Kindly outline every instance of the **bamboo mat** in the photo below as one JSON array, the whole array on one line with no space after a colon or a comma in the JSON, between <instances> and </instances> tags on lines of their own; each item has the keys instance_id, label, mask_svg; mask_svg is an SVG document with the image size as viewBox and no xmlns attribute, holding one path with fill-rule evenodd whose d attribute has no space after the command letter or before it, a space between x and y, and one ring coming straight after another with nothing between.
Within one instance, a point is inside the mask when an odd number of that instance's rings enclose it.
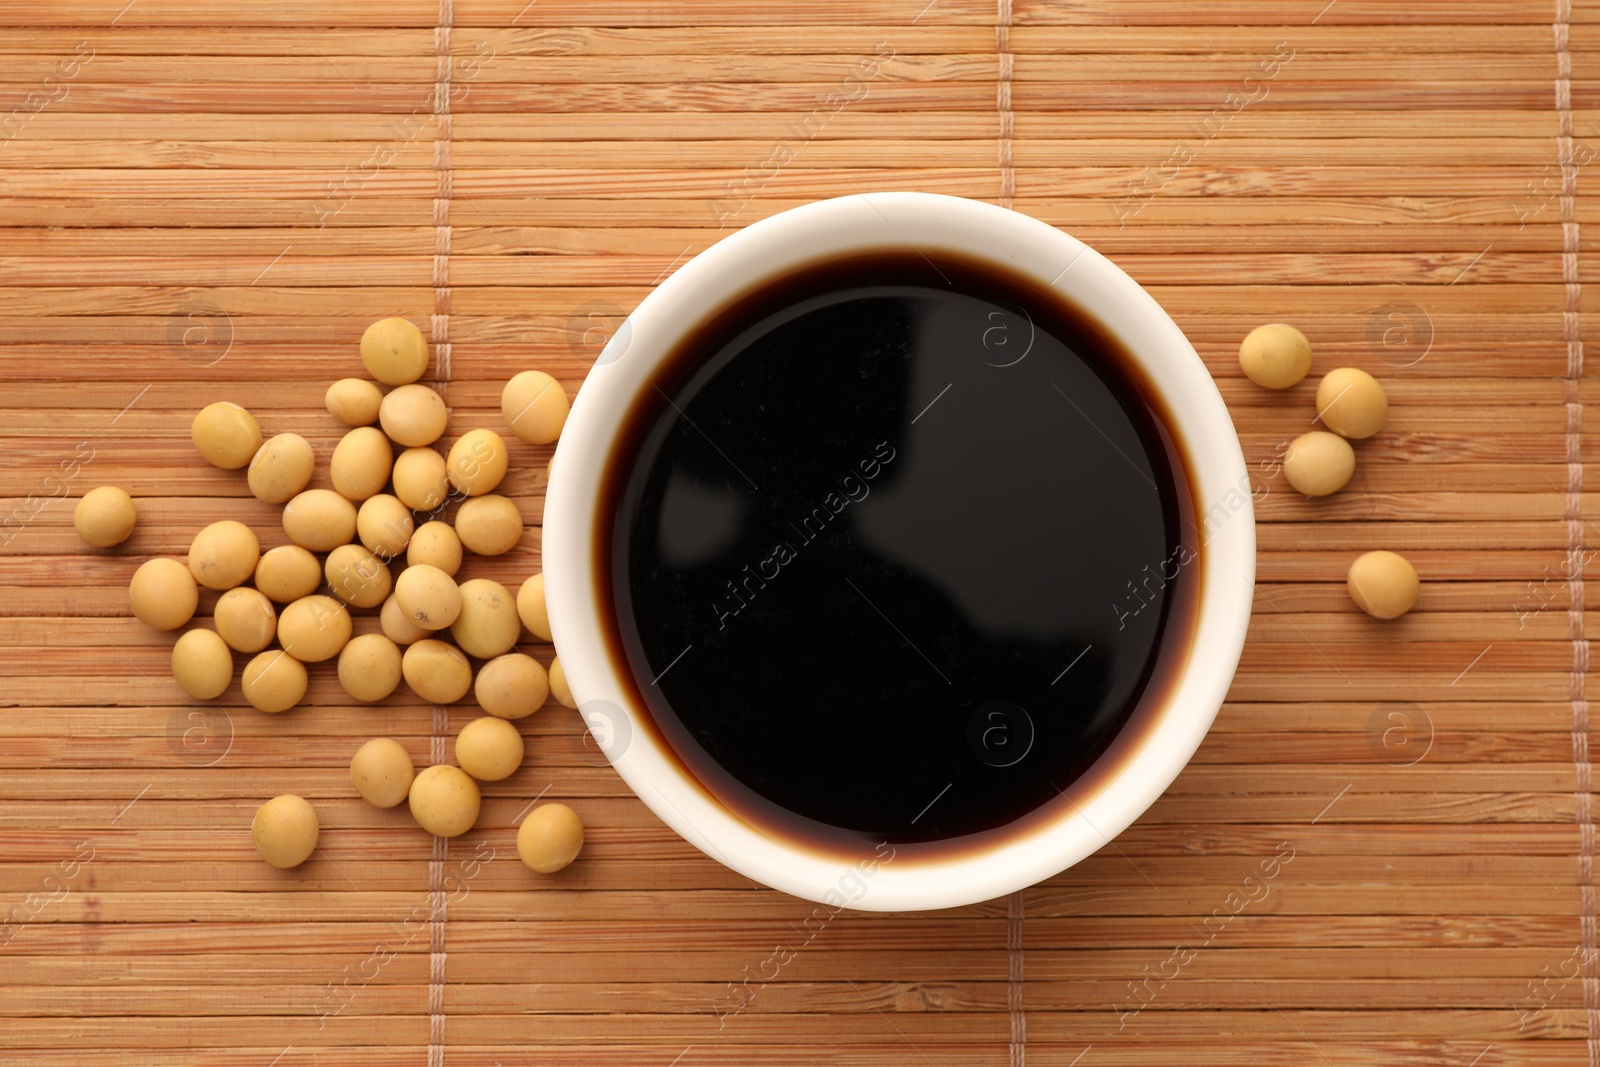
<instances>
[{"instance_id":1,"label":"bamboo mat","mask_svg":"<svg viewBox=\"0 0 1600 1067\"><path fill-rule=\"evenodd\" d=\"M1592 526L1584 413L1600 389L1583 362L1600 211L1586 167L1600 154L1600 3L1547 0L1079 0L617 0L2 1L0 21L0 437L0 922L0 1061L52 1067L383 1065L1034 1065L1302 1064L1576 1065L1600 1062L1587 679ZM812 198L892 188L941 191L1010 204L1086 239L1148 287L1187 331L1218 380L1262 484L1260 586L1243 666L1210 738L1164 799L1099 855L1008 900L926 915L840 914L769 979L763 965L812 909L722 869L667 830L582 743L577 715L553 704L526 722L528 763L487 792L479 828L446 846L350 795L345 767L361 739L389 733L427 761L471 710L350 706L328 670L314 671L308 706L275 718L252 712L234 687L212 706L185 701L166 669L171 641L129 618L124 586L144 557L181 553L203 523L239 517L276 542L276 512L192 455L186 426L204 402L232 399L328 452L337 430L320 406L327 381L360 372L354 343L368 321L400 313L431 330L455 431L499 423L498 387L513 371L542 366L574 390L611 329L667 271L733 229ZM1389 387L1392 416L1342 495L1313 503L1267 474L1284 441L1309 428L1314 382L1271 396L1240 378L1234 351L1249 327L1296 322L1315 340L1318 366L1361 365ZM1353 555L1378 546L1407 552L1426 583L1417 612L1386 626L1354 612L1341 579ZM533 877L514 856L514 820L536 796L570 802L591 826L584 857L559 877ZM324 819L322 854L292 873L263 866L247 831L256 804L282 791L311 797ZM72 535L70 499L97 484L122 484L138 498L143 524L122 549L86 553ZM541 512L544 449L517 445L510 489L532 523ZM533 524L515 553L471 568L510 585L540 565Z\"/></svg>"}]
</instances>

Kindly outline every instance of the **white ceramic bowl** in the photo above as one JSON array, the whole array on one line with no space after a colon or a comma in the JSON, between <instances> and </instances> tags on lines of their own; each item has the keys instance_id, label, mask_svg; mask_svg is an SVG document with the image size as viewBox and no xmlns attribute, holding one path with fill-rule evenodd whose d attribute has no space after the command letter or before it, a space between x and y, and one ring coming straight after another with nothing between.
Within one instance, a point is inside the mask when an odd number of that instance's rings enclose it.
<instances>
[{"instance_id":1,"label":"white ceramic bowl","mask_svg":"<svg viewBox=\"0 0 1600 1067\"><path fill-rule=\"evenodd\" d=\"M544 516L543 549L549 617L557 649L574 697L606 755L634 792L670 827L710 856L762 884L833 907L883 911L942 908L994 898L1045 879L1105 846L1159 798L1195 752L1224 700L1241 653L1252 604L1255 566L1255 534L1248 476L1234 427L1212 379L1187 339L1155 300L1118 267L1073 237L1031 217L976 201L922 193L873 193L816 202L769 217L729 236L688 262L644 299L604 349L575 400L555 455ZM681 337L741 292L802 265L842 253L912 247L942 249L995 260L1056 289L1098 318L1140 362L1162 395L1188 451L1198 510L1224 509L1203 548L1203 577L1194 642L1164 708L1114 774L1060 817L1023 836L1006 835L989 851L927 861L848 864L764 835L732 813L683 772L652 730L635 726L645 709L632 707L612 669L597 616L601 592L593 587L597 487L619 421L656 366Z\"/></svg>"}]
</instances>

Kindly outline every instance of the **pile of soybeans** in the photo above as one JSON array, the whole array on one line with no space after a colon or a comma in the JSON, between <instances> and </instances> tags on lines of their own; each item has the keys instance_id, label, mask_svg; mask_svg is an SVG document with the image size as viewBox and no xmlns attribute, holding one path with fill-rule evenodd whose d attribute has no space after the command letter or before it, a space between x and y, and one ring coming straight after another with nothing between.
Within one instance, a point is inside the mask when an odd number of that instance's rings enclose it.
<instances>
[{"instance_id":1,"label":"pile of soybeans","mask_svg":"<svg viewBox=\"0 0 1600 1067\"><path fill-rule=\"evenodd\" d=\"M290 543L261 552L257 534L239 521L222 519L197 532L185 561L155 557L137 568L128 591L133 615L159 632L188 627L199 605L199 586L220 592L210 628L196 626L183 632L172 648L173 679L194 700L214 700L232 685L239 656L244 699L264 714L286 713L305 698L311 665L336 660L338 681L354 701L381 702L403 684L429 704L450 705L471 694L485 714L464 726L454 741L455 762L416 770L406 749L392 738L373 738L351 760L351 786L368 803L387 809L405 801L420 827L443 838L461 835L477 822L480 783L504 780L521 766L525 744L515 722L536 712L550 697L575 707L557 659L547 667L515 648L524 628L545 642L551 639L541 573L529 576L516 595L487 577L456 582L465 558L506 554L522 540L523 518L515 502L494 492L508 472L508 447L495 428L470 428L443 454L435 446L448 429L448 409L437 391L418 383L429 365L429 346L415 324L391 317L370 325L360 340L360 358L370 377L335 381L325 394L328 413L349 428L331 454L330 489L308 489L317 465L314 447L298 433L281 433L264 441L256 416L235 402L211 403L195 416L190 432L199 455L220 469L244 469L252 495L282 508L282 528ZM546 373L530 369L511 378L501 396L508 431L529 444L549 444L560 435L570 405L563 387ZM280 868L295 867L315 853L321 824L309 801L285 794L263 802L253 821L253 841L265 861ZM517 830L518 854L531 869L547 874L568 866L583 845L583 823L565 804L536 806ZM92 547L112 547L129 537L138 517L131 497L123 489L104 485L84 495L73 514L77 533ZM352 612L378 612L380 632L353 636ZM441 517L459 500L452 523Z\"/></svg>"},{"instance_id":2,"label":"pile of soybeans","mask_svg":"<svg viewBox=\"0 0 1600 1067\"><path fill-rule=\"evenodd\" d=\"M1389 408L1387 395L1379 382L1363 369L1342 366L1327 373L1319 382L1315 393L1316 417L1327 429L1303 433L1287 446L1280 468L1293 489L1311 498L1327 497L1345 488L1356 470L1356 453L1349 441L1369 438L1384 428ZM1410 611L1417 601L1421 579L1408 559L1390 550L1367 551L1351 563L1347 573L1347 590L1358 607L1373 617L1386 620L1398 618ZM1294 326L1272 322L1252 330L1241 343L1238 360L1246 376L1257 385L1270 390L1287 390L1301 382L1313 366L1310 340Z\"/></svg>"}]
</instances>

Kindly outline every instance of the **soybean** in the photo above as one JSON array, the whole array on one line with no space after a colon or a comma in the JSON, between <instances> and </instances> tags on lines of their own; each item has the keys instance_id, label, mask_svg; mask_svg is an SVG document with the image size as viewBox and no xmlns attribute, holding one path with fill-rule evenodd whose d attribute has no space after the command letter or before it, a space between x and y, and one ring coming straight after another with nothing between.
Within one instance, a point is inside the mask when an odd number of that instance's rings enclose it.
<instances>
[{"instance_id":1,"label":"soybean","mask_svg":"<svg viewBox=\"0 0 1600 1067\"><path fill-rule=\"evenodd\" d=\"M521 766L525 753L525 746L521 735L515 726L503 718L489 716L476 719L464 726L456 738L454 749L457 762L464 771L479 781L500 781L510 776Z\"/></svg>"},{"instance_id":2,"label":"soybean","mask_svg":"<svg viewBox=\"0 0 1600 1067\"><path fill-rule=\"evenodd\" d=\"M216 632L204 629L193 629L183 634L174 646L171 655L172 671L177 684L192 697L208 700L221 695L231 683L233 671L232 654L228 646Z\"/></svg>"},{"instance_id":3,"label":"soybean","mask_svg":"<svg viewBox=\"0 0 1600 1067\"><path fill-rule=\"evenodd\" d=\"M393 579L383 560L361 545L350 544L337 547L329 553L325 562L325 576L330 587L341 600L355 608L374 608L380 606L393 590Z\"/></svg>"},{"instance_id":4,"label":"soybean","mask_svg":"<svg viewBox=\"0 0 1600 1067\"><path fill-rule=\"evenodd\" d=\"M209 463L223 469L239 469L248 465L262 444L262 434L257 420L247 409L233 402L216 402L205 407L196 416L191 425L191 437L198 452Z\"/></svg>"},{"instance_id":5,"label":"soybean","mask_svg":"<svg viewBox=\"0 0 1600 1067\"><path fill-rule=\"evenodd\" d=\"M545 444L557 440L569 412L569 401L564 388L552 376L540 371L524 371L511 378L502 391L502 414L513 434L526 443Z\"/></svg>"},{"instance_id":6,"label":"soybean","mask_svg":"<svg viewBox=\"0 0 1600 1067\"><path fill-rule=\"evenodd\" d=\"M1241 343L1239 354L1240 365L1247 377L1257 385L1276 390L1289 388L1303 380L1309 371L1312 361L1311 343L1301 331L1287 324L1274 323L1258 327L1250 332Z\"/></svg>"},{"instance_id":7,"label":"soybean","mask_svg":"<svg viewBox=\"0 0 1600 1067\"><path fill-rule=\"evenodd\" d=\"M514 599L505 588L493 580L480 578L460 584L461 612L451 627L451 632L457 644L466 652L481 659L490 659L509 651L520 636L520 624Z\"/></svg>"},{"instance_id":8,"label":"soybean","mask_svg":"<svg viewBox=\"0 0 1600 1067\"><path fill-rule=\"evenodd\" d=\"M448 413L445 403L436 391L421 384L407 384L397 388L384 397L379 412L379 420L383 431L395 443L408 447L419 447L431 445L442 435L448 423Z\"/></svg>"},{"instance_id":9,"label":"soybean","mask_svg":"<svg viewBox=\"0 0 1600 1067\"><path fill-rule=\"evenodd\" d=\"M277 619L276 612L269 598L257 589L238 587L221 594L214 611L214 622L219 636L234 650L252 654L264 650L276 636Z\"/></svg>"},{"instance_id":10,"label":"soybean","mask_svg":"<svg viewBox=\"0 0 1600 1067\"><path fill-rule=\"evenodd\" d=\"M526 866L538 873L553 873L566 867L577 857L584 843L584 829L581 819L570 807L559 803L548 803L536 807L519 826L517 836L517 849L519 856Z\"/></svg>"},{"instance_id":11,"label":"soybean","mask_svg":"<svg viewBox=\"0 0 1600 1067\"><path fill-rule=\"evenodd\" d=\"M1312 431L1297 438L1291 443L1283 461L1283 471L1291 486L1305 495L1316 497L1329 495L1343 488L1349 481L1355 469L1355 454L1349 442L1340 436L1324 431Z\"/></svg>"},{"instance_id":12,"label":"soybean","mask_svg":"<svg viewBox=\"0 0 1600 1067\"><path fill-rule=\"evenodd\" d=\"M379 430L370 426L355 428L346 433L335 448L330 461L330 473L334 491L352 501L363 501L382 491L389 480L393 462L393 448L388 438Z\"/></svg>"},{"instance_id":13,"label":"soybean","mask_svg":"<svg viewBox=\"0 0 1600 1067\"><path fill-rule=\"evenodd\" d=\"M481 668L474 683L474 696L481 708L490 715L505 719L520 719L532 714L541 708L549 695L549 679L544 668L530 656L512 652L492 659Z\"/></svg>"},{"instance_id":14,"label":"soybean","mask_svg":"<svg viewBox=\"0 0 1600 1067\"><path fill-rule=\"evenodd\" d=\"M417 529L408 545L407 562L412 566L427 564L436 567L452 577L459 571L463 556L462 542L456 532L449 524L439 520L432 520Z\"/></svg>"},{"instance_id":15,"label":"soybean","mask_svg":"<svg viewBox=\"0 0 1600 1067\"><path fill-rule=\"evenodd\" d=\"M446 765L433 765L416 774L409 791L409 806L414 819L427 831L441 837L456 837L470 829L476 821L481 803L481 794L475 781L461 769Z\"/></svg>"},{"instance_id":16,"label":"soybean","mask_svg":"<svg viewBox=\"0 0 1600 1067\"><path fill-rule=\"evenodd\" d=\"M288 603L313 593L322 582L322 567L313 553L296 544L276 546L262 554L255 570L255 588L277 603Z\"/></svg>"},{"instance_id":17,"label":"soybean","mask_svg":"<svg viewBox=\"0 0 1600 1067\"><path fill-rule=\"evenodd\" d=\"M308 674L304 664L285 651L278 649L260 653L247 663L242 674L242 687L245 698L254 708L269 713L281 713L294 707L304 697L308 683Z\"/></svg>"},{"instance_id":18,"label":"soybean","mask_svg":"<svg viewBox=\"0 0 1600 1067\"><path fill-rule=\"evenodd\" d=\"M516 504L507 497L496 494L487 494L466 500L458 510L455 521L455 530L462 545L481 556L496 556L508 552L518 544L523 534L522 516Z\"/></svg>"},{"instance_id":19,"label":"soybean","mask_svg":"<svg viewBox=\"0 0 1600 1067\"><path fill-rule=\"evenodd\" d=\"M452 486L467 496L475 496L491 492L499 485L507 472L509 457L503 439L491 429L475 429L462 436L451 448L447 461L447 475Z\"/></svg>"},{"instance_id":20,"label":"soybean","mask_svg":"<svg viewBox=\"0 0 1600 1067\"><path fill-rule=\"evenodd\" d=\"M1373 617L1386 620L1398 618L1414 606L1419 595L1420 581L1414 566L1404 557L1394 552L1381 550L1364 553L1352 563L1347 574L1347 588L1356 605Z\"/></svg>"},{"instance_id":21,"label":"soybean","mask_svg":"<svg viewBox=\"0 0 1600 1067\"><path fill-rule=\"evenodd\" d=\"M421 512L433 512L446 502L450 489L444 456L431 447L406 448L395 460L392 471L394 494L411 509Z\"/></svg>"},{"instance_id":22,"label":"soybean","mask_svg":"<svg viewBox=\"0 0 1600 1067\"><path fill-rule=\"evenodd\" d=\"M198 605L198 586L189 568L175 560L157 557L146 562L135 571L129 587L130 607L136 617L155 630L168 631L183 626L192 618Z\"/></svg>"},{"instance_id":23,"label":"soybean","mask_svg":"<svg viewBox=\"0 0 1600 1067\"><path fill-rule=\"evenodd\" d=\"M214 590L227 590L239 585L253 574L260 558L259 542L254 533L244 524L230 519L208 525L194 538L188 553L189 569L199 584Z\"/></svg>"},{"instance_id":24,"label":"soybean","mask_svg":"<svg viewBox=\"0 0 1600 1067\"><path fill-rule=\"evenodd\" d=\"M526 579L519 590L517 598L517 608L519 616L524 626L537 637L544 641L552 641L552 636L544 594L544 578L542 572L533 575Z\"/></svg>"},{"instance_id":25,"label":"soybean","mask_svg":"<svg viewBox=\"0 0 1600 1067\"><path fill-rule=\"evenodd\" d=\"M406 800L415 776L414 764L408 752L399 742L389 738L376 738L364 743L351 760L351 780L358 793L368 802L379 808L392 808Z\"/></svg>"},{"instance_id":26,"label":"soybean","mask_svg":"<svg viewBox=\"0 0 1600 1067\"><path fill-rule=\"evenodd\" d=\"M391 386L404 385L418 380L426 372L429 356L427 342L418 327L404 318L390 317L373 323L365 330L360 343L361 359L368 372L378 381Z\"/></svg>"},{"instance_id":27,"label":"soybean","mask_svg":"<svg viewBox=\"0 0 1600 1067\"><path fill-rule=\"evenodd\" d=\"M254 497L268 503L283 504L306 488L314 474L315 454L310 443L302 436L292 433L284 433L267 440L255 454L249 465L247 476L248 485Z\"/></svg>"},{"instance_id":28,"label":"soybean","mask_svg":"<svg viewBox=\"0 0 1600 1067\"><path fill-rule=\"evenodd\" d=\"M472 672L470 663L460 650L440 640L429 638L414 643L405 650L402 662L403 676L409 688L421 698L433 704L447 705L459 701L472 687Z\"/></svg>"},{"instance_id":29,"label":"soybean","mask_svg":"<svg viewBox=\"0 0 1600 1067\"><path fill-rule=\"evenodd\" d=\"M365 634L352 638L340 652L338 662L338 676L341 686L353 699L371 702L382 700L391 694L400 683L402 671L402 654L394 642L382 634Z\"/></svg>"},{"instance_id":30,"label":"soybean","mask_svg":"<svg viewBox=\"0 0 1600 1067\"><path fill-rule=\"evenodd\" d=\"M1320 419L1330 430L1346 438L1365 439L1381 430L1386 420L1388 403L1385 391L1372 375L1358 368L1346 367L1330 371L1317 386L1316 401Z\"/></svg>"},{"instance_id":31,"label":"soybean","mask_svg":"<svg viewBox=\"0 0 1600 1067\"><path fill-rule=\"evenodd\" d=\"M282 515L283 530L295 544L314 552L325 552L351 541L356 532L358 514L355 505L338 493L325 489L311 489L298 494L285 505Z\"/></svg>"},{"instance_id":32,"label":"soybean","mask_svg":"<svg viewBox=\"0 0 1600 1067\"><path fill-rule=\"evenodd\" d=\"M380 611L380 626L384 634L399 646L408 646L431 636L433 632L418 625L408 616L395 597L391 595L384 603Z\"/></svg>"},{"instance_id":33,"label":"soybean","mask_svg":"<svg viewBox=\"0 0 1600 1067\"><path fill-rule=\"evenodd\" d=\"M454 580L441 569L427 564L419 564L405 568L396 583L395 597L405 616L425 630L436 631L449 627L459 618L462 608L462 596Z\"/></svg>"},{"instance_id":34,"label":"soybean","mask_svg":"<svg viewBox=\"0 0 1600 1067\"><path fill-rule=\"evenodd\" d=\"M383 394L376 384L364 379L346 378L334 382L329 388L325 396L325 404L329 413L340 422L353 427L370 425L377 421Z\"/></svg>"},{"instance_id":35,"label":"soybean","mask_svg":"<svg viewBox=\"0 0 1600 1067\"><path fill-rule=\"evenodd\" d=\"M350 638L352 630L351 618L344 604L333 597L319 594L301 598L286 606L279 615L278 638L283 648L300 661L308 663L323 662L337 655Z\"/></svg>"},{"instance_id":36,"label":"soybean","mask_svg":"<svg viewBox=\"0 0 1600 1067\"><path fill-rule=\"evenodd\" d=\"M550 692L557 700L561 704L566 707L576 709L577 705L566 679L565 672L557 656L552 659L548 674L548 679Z\"/></svg>"},{"instance_id":37,"label":"soybean","mask_svg":"<svg viewBox=\"0 0 1600 1067\"><path fill-rule=\"evenodd\" d=\"M387 561L395 558L405 551L414 532L414 519L411 511L396 496L381 493L368 498L359 508L357 516L357 535L362 544L372 552Z\"/></svg>"},{"instance_id":38,"label":"soybean","mask_svg":"<svg viewBox=\"0 0 1600 1067\"><path fill-rule=\"evenodd\" d=\"M258 852L267 863L282 869L294 868L310 857L316 848L320 832L319 820L311 804L300 796L284 795L269 800L258 809L252 824L252 836Z\"/></svg>"},{"instance_id":39,"label":"soybean","mask_svg":"<svg viewBox=\"0 0 1600 1067\"><path fill-rule=\"evenodd\" d=\"M91 490L82 497L74 509L74 527L79 537L89 546L104 548L120 544L130 536L136 524L137 515L133 500L125 490L112 486L102 486Z\"/></svg>"}]
</instances>

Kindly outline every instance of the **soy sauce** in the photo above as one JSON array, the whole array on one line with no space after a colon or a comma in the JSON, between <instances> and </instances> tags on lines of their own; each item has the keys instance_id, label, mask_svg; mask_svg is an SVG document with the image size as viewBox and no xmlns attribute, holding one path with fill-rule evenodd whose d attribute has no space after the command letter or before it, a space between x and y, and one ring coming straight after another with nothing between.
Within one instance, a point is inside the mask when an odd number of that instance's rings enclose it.
<instances>
[{"instance_id":1,"label":"soy sauce","mask_svg":"<svg viewBox=\"0 0 1600 1067\"><path fill-rule=\"evenodd\" d=\"M701 325L674 351L635 400L601 481L596 584L614 665L628 695L688 773L721 805L770 836L845 855L877 842L965 847L1066 812L1115 760L1095 760L1152 722L1190 648L1202 571L1189 476L1157 395L1118 340L1058 293L994 263L932 250L875 254L821 264L755 286Z\"/></svg>"}]
</instances>

